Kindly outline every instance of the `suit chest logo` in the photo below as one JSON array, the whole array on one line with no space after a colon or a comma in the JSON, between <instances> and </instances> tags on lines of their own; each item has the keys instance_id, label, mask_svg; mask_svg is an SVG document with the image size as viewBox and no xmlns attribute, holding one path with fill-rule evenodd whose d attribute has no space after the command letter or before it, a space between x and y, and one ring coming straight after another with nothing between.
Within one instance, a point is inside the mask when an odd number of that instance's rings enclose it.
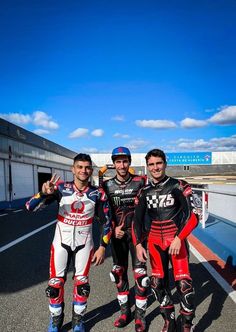
<instances>
[{"instance_id":1,"label":"suit chest logo","mask_svg":"<svg viewBox=\"0 0 236 332\"><path fill-rule=\"evenodd\" d=\"M161 195L158 196L154 194L155 195L150 195L146 197L147 201L147 204L148 208L156 208L160 207L160 208L173 206L174 204L174 199L172 195L171 194Z\"/></svg>"}]
</instances>

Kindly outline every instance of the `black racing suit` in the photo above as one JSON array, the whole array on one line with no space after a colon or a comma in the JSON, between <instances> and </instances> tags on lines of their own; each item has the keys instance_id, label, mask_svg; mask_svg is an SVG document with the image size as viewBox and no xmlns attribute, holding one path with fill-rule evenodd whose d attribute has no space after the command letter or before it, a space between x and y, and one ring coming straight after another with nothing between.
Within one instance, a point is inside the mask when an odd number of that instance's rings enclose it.
<instances>
[{"instance_id":1,"label":"black racing suit","mask_svg":"<svg viewBox=\"0 0 236 332\"><path fill-rule=\"evenodd\" d=\"M141 309L145 310L147 301L147 286L148 280L146 268L146 265L137 260L136 251L132 239L132 228L135 206L135 200L142 187L144 187L147 178L143 176L138 176L130 174L128 180L124 182L120 181L115 177L104 182L103 187L108 197L112 213L112 217L114 224L114 228L119 225L123 225L122 230L126 233L121 239L115 238L114 231L111 240L111 245L113 260L113 268L110 275L112 281L116 283L118 294L117 296L120 306L128 303L129 285L127 273L129 252L131 253L134 276L135 280L136 306Z\"/></svg>"},{"instance_id":2,"label":"black racing suit","mask_svg":"<svg viewBox=\"0 0 236 332\"><path fill-rule=\"evenodd\" d=\"M143 229L149 228L148 238L148 247L152 272L152 277L151 286L154 294L161 304L161 311L164 318L168 318L168 312L171 313L174 309L169 287L168 272L169 258L173 267L173 273L181 303L181 312L184 317L191 322L194 316L194 303L193 305L194 290L192 286L192 280L189 271L188 252L186 244L186 238L198 224L198 219L193 205L192 192L190 185L184 181L165 176L161 181L155 184L151 182L142 190L137 202L135 210L134 232L136 245L142 241ZM177 234L181 241L181 248L179 255L168 255L169 246ZM149 225L143 225L148 222L145 216L147 212L149 219Z\"/></svg>"}]
</instances>

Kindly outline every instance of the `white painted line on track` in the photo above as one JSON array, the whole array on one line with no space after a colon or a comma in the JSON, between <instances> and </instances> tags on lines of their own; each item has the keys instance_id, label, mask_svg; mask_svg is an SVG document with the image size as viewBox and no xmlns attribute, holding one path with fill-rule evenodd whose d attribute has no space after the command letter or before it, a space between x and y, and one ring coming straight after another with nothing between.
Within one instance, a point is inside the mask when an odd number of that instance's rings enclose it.
<instances>
[{"instance_id":1,"label":"white painted line on track","mask_svg":"<svg viewBox=\"0 0 236 332\"><path fill-rule=\"evenodd\" d=\"M217 282L225 291L231 298L236 304L236 292L228 283L207 261L190 243L190 249L193 254L202 264L213 277Z\"/></svg>"},{"instance_id":2,"label":"white painted line on track","mask_svg":"<svg viewBox=\"0 0 236 332\"><path fill-rule=\"evenodd\" d=\"M13 212L13 213L17 213L18 212L23 211L23 209L19 209L14 211Z\"/></svg>"},{"instance_id":3,"label":"white painted line on track","mask_svg":"<svg viewBox=\"0 0 236 332\"><path fill-rule=\"evenodd\" d=\"M7 213L3 213L5 214L0 214L0 217L8 215Z\"/></svg>"},{"instance_id":4,"label":"white painted line on track","mask_svg":"<svg viewBox=\"0 0 236 332\"><path fill-rule=\"evenodd\" d=\"M19 243L20 242L21 242L27 238L35 234L48 227L57 222L57 220L54 220L49 223L29 233L9 243L8 244L1 247L0 248L0 253Z\"/></svg>"}]
</instances>

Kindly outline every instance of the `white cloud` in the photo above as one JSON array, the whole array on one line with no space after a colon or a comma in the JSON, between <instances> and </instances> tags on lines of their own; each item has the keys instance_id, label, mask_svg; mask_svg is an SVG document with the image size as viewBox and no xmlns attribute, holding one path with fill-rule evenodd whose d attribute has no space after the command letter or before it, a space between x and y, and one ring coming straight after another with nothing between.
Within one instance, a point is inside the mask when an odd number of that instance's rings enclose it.
<instances>
[{"instance_id":1,"label":"white cloud","mask_svg":"<svg viewBox=\"0 0 236 332\"><path fill-rule=\"evenodd\" d=\"M163 120L136 120L135 122L137 126L146 128L163 129L176 128L177 126L173 121Z\"/></svg>"},{"instance_id":2,"label":"white cloud","mask_svg":"<svg viewBox=\"0 0 236 332\"><path fill-rule=\"evenodd\" d=\"M206 126L208 124L207 121L202 120L198 120L191 118L186 118L180 122L182 128L188 128L186 129L195 128L200 128Z\"/></svg>"},{"instance_id":3,"label":"white cloud","mask_svg":"<svg viewBox=\"0 0 236 332\"><path fill-rule=\"evenodd\" d=\"M214 138L210 140L210 141L218 151L229 151L236 150L236 135L232 135L234 136L226 137Z\"/></svg>"},{"instance_id":4,"label":"white cloud","mask_svg":"<svg viewBox=\"0 0 236 332\"><path fill-rule=\"evenodd\" d=\"M38 135L43 135L51 133L47 130L43 129L35 129L33 132Z\"/></svg>"},{"instance_id":5,"label":"white cloud","mask_svg":"<svg viewBox=\"0 0 236 332\"><path fill-rule=\"evenodd\" d=\"M16 124L23 125L30 123L32 120L31 116L27 114L26 115L18 113L14 113L4 114L0 113L0 117L8 121Z\"/></svg>"},{"instance_id":6,"label":"white cloud","mask_svg":"<svg viewBox=\"0 0 236 332\"><path fill-rule=\"evenodd\" d=\"M118 115L111 118L113 121L125 121L125 119L123 115Z\"/></svg>"},{"instance_id":7,"label":"white cloud","mask_svg":"<svg viewBox=\"0 0 236 332\"><path fill-rule=\"evenodd\" d=\"M175 142L171 142L172 146L168 146L168 150L175 151L228 151L232 151L236 149L236 135L232 135L234 136L227 137L213 138L209 140L199 139L194 140L192 139L180 139Z\"/></svg>"},{"instance_id":8,"label":"white cloud","mask_svg":"<svg viewBox=\"0 0 236 332\"><path fill-rule=\"evenodd\" d=\"M59 126L56 122L51 120L52 117L41 111L37 111L32 114L11 113L7 114L0 114L0 118L1 117L6 120L14 123L20 125L25 125L31 123L38 127L39 126L48 129L57 129L60 127Z\"/></svg>"},{"instance_id":9,"label":"white cloud","mask_svg":"<svg viewBox=\"0 0 236 332\"><path fill-rule=\"evenodd\" d=\"M58 129L59 127L59 126L56 122L51 120L52 117L48 115L44 112L40 111L35 111L32 116L34 125L38 126L42 126L43 128L52 129Z\"/></svg>"},{"instance_id":10,"label":"white cloud","mask_svg":"<svg viewBox=\"0 0 236 332\"><path fill-rule=\"evenodd\" d=\"M125 138L126 139L131 137L127 134L115 133L113 136L113 137L118 138Z\"/></svg>"},{"instance_id":11,"label":"white cloud","mask_svg":"<svg viewBox=\"0 0 236 332\"><path fill-rule=\"evenodd\" d=\"M78 128L69 134L69 138L76 138L83 137L87 135L89 131L87 128Z\"/></svg>"},{"instance_id":12,"label":"white cloud","mask_svg":"<svg viewBox=\"0 0 236 332\"><path fill-rule=\"evenodd\" d=\"M147 146L150 142L146 140L142 139L135 139L137 140L132 140L127 143L126 146L133 151Z\"/></svg>"},{"instance_id":13,"label":"white cloud","mask_svg":"<svg viewBox=\"0 0 236 332\"><path fill-rule=\"evenodd\" d=\"M91 134L92 135L96 137L100 137L104 135L104 131L101 129L96 129L92 131Z\"/></svg>"},{"instance_id":14,"label":"white cloud","mask_svg":"<svg viewBox=\"0 0 236 332\"><path fill-rule=\"evenodd\" d=\"M221 125L232 125L236 124L236 106L224 106L219 112L214 115L209 119L208 120L209 122Z\"/></svg>"},{"instance_id":15,"label":"white cloud","mask_svg":"<svg viewBox=\"0 0 236 332\"><path fill-rule=\"evenodd\" d=\"M51 120L52 117L41 111L37 111L32 114L28 114L24 115L25 114L18 113L0 114L0 118L1 117L10 122L20 125L26 125L30 123L31 123L36 126L40 126L47 129L57 129L60 127L59 126L56 122ZM41 133L45 133L46 132L41 132ZM37 129L40 130L42 129Z\"/></svg>"},{"instance_id":16,"label":"white cloud","mask_svg":"<svg viewBox=\"0 0 236 332\"><path fill-rule=\"evenodd\" d=\"M178 144L178 148L188 151L198 151L202 150L202 151L210 149L211 145L210 143L202 139L198 139L194 141L189 141L189 140L185 142L184 141Z\"/></svg>"}]
</instances>

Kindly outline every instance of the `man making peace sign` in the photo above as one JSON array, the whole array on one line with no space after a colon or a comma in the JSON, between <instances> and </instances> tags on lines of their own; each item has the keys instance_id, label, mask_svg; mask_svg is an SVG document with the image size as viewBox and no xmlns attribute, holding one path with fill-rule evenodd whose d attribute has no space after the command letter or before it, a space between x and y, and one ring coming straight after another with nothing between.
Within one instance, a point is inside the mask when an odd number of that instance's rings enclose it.
<instances>
[{"instance_id":1,"label":"man making peace sign","mask_svg":"<svg viewBox=\"0 0 236 332\"><path fill-rule=\"evenodd\" d=\"M44 183L41 192L31 198L26 204L26 208L31 211L35 211L42 206L47 205L56 200L59 204L56 229L51 247L50 266L50 276L46 294L49 299L49 308L51 316L48 332L58 332L63 324L64 312L64 284L66 279L67 271L71 259L74 264L74 276L73 305L72 322L73 332L85 332L84 324L82 319L87 307L87 301L90 291L90 287L88 278L91 262L98 266L104 262L105 248L110 240L111 232L111 221L109 215L109 207L106 195L103 189L90 185L88 181L93 172L91 159L89 155L80 153L74 159L72 170L74 177L74 181L70 182L58 182L59 178L55 173L50 180ZM92 231L92 225L95 215L99 217L99 220L103 223L103 227L100 245L94 254L94 249Z\"/></svg>"}]
</instances>

